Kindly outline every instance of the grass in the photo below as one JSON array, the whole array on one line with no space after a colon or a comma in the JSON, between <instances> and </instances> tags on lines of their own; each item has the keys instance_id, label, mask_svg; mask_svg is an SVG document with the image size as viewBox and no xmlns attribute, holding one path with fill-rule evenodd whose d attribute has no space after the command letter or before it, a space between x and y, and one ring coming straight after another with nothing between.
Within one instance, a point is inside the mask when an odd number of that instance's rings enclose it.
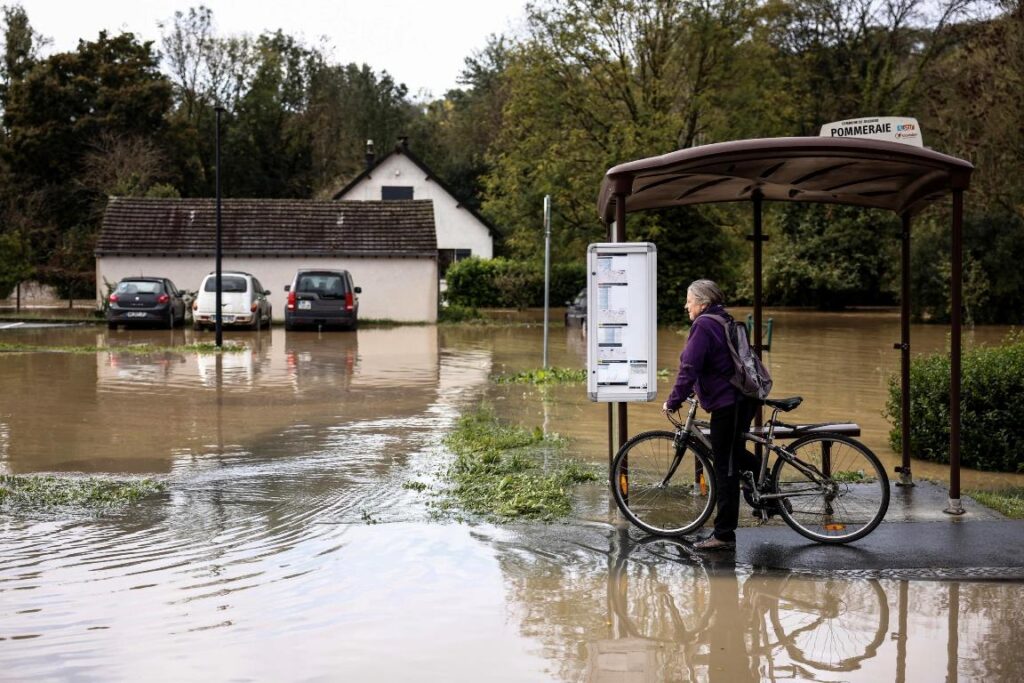
<instances>
[{"instance_id":1,"label":"grass","mask_svg":"<svg viewBox=\"0 0 1024 683\"><path fill-rule=\"evenodd\" d=\"M587 375L586 369L563 368L553 367L544 369L531 369L512 374L501 374L494 379L498 383L521 384L531 384L535 385L550 384L582 383L586 381Z\"/></svg>"},{"instance_id":2,"label":"grass","mask_svg":"<svg viewBox=\"0 0 1024 683\"><path fill-rule=\"evenodd\" d=\"M500 384L528 384L537 385L560 384L580 384L587 381L587 370L583 368L565 368L553 367L544 369L539 368L530 369L511 374L502 374L495 377L494 381ZM657 371L658 377L663 378L674 376L674 372L663 368Z\"/></svg>"},{"instance_id":3,"label":"grass","mask_svg":"<svg viewBox=\"0 0 1024 683\"><path fill-rule=\"evenodd\" d=\"M245 345L227 342L221 349L211 342L203 342L184 345L168 346L145 344L136 344L121 346L92 346L88 345L78 346L43 345L12 343L0 343L0 353L33 352L47 352L93 354L99 352L107 352L140 355L146 355L158 353L193 353L208 354L241 352L249 349Z\"/></svg>"},{"instance_id":4,"label":"grass","mask_svg":"<svg viewBox=\"0 0 1024 683\"><path fill-rule=\"evenodd\" d=\"M1024 519L1024 486L992 491L964 491L980 503L999 512L1012 519Z\"/></svg>"},{"instance_id":5,"label":"grass","mask_svg":"<svg viewBox=\"0 0 1024 683\"><path fill-rule=\"evenodd\" d=\"M869 479L863 471L840 471L838 472L833 472L831 476L836 482L851 483L861 483L869 481Z\"/></svg>"},{"instance_id":6,"label":"grass","mask_svg":"<svg viewBox=\"0 0 1024 683\"><path fill-rule=\"evenodd\" d=\"M0 475L0 505L4 508L44 508L67 507L101 511L122 507L149 495L163 491L164 485L149 479L133 480L117 480L93 477L64 477L27 475Z\"/></svg>"},{"instance_id":7,"label":"grass","mask_svg":"<svg viewBox=\"0 0 1024 683\"><path fill-rule=\"evenodd\" d=\"M597 479L597 475L576 463L566 462L557 457L565 442L560 437L545 435L538 429L530 430L520 427L501 424L493 413L484 408L460 417L455 429L445 439L444 443L455 455L455 459L448 469L445 478L449 485L447 499L437 506L443 510L459 507L469 513L497 521L508 521L522 519L552 521L570 513L572 489L576 484ZM554 463L543 467L543 454L551 455Z\"/></svg>"}]
</instances>

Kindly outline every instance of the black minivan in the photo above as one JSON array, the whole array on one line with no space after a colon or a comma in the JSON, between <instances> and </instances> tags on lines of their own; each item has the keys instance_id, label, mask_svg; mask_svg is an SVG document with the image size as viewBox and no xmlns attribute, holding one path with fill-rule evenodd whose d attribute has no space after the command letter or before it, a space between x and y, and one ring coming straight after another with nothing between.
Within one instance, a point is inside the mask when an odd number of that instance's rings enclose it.
<instances>
[{"instance_id":1,"label":"black minivan","mask_svg":"<svg viewBox=\"0 0 1024 683\"><path fill-rule=\"evenodd\" d=\"M353 331L357 328L360 287L354 286L351 274L345 270L309 269L300 269L296 274L292 284L284 286L288 296L285 311L285 330L292 330L302 326L317 327L339 327Z\"/></svg>"}]
</instances>

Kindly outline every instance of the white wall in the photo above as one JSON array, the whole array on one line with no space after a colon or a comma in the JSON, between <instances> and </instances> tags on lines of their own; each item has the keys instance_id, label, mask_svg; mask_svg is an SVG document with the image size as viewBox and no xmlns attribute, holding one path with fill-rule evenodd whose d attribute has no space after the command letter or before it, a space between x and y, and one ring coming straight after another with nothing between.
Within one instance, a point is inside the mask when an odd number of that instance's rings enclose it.
<instances>
[{"instance_id":1,"label":"white wall","mask_svg":"<svg viewBox=\"0 0 1024 683\"><path fill-rule=\"evenodd\" d=\"M381 200L381 186L413 186L413 199L433 199L438 249L471 249L472 255L488 259L493 257L493 241L487 228L467 209L459 208L457 200L446 191L436 182L428 179L419 167L402 154L392 154L371 171L370 176L364 179L340 199L347 200Z\"/></svg>"},{"instance_id":2,"label":"white wall","mask_svg":"<svg viewBox=\"0 0 1024 683\"><path fill-rule=\"evenodd\" d=\"M363 288L359 298L359 316L363 319L384 319L406 322L435 322L437 315L437 260L422 258L297 258L225 257L222 262L222 271L237 270L251 273L269 290L274 320L283 321L287 295L283 287L292 282L295 272L300 268L344 269L350 271L356 286ZM197 290L205 275L215 269L214 258L170 257L108 257L97 257L97 301L106 296L105 280L113 284L127 276L168 276L180 289Z\"/></svg>"}]
</instances>

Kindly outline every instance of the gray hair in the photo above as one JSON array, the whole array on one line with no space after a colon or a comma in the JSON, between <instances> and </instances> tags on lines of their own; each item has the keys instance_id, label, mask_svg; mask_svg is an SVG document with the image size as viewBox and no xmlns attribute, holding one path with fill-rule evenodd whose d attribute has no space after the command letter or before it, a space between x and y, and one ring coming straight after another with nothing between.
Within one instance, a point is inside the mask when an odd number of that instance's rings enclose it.
<instances>
[{"instance_id":1,"label":"gray hair","mask_svg":"<svg viewBox=\"0 0 1024 683\"><path fill-rule=\"evenodd\" d=\"M690 284L687 290L697 302L703 305L711 305L720 304L724 305L724 296L721 290L716 283L711 280L705 279L701 279L695 281Z\"/></svg>"}]
</instances>

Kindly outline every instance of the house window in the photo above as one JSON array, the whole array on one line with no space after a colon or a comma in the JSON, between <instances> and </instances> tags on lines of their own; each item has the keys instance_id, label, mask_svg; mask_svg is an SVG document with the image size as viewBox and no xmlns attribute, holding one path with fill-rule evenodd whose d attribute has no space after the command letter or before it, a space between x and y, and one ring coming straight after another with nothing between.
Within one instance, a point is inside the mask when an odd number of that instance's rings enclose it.
<instances>
[{"instance_id":1,"label":"house window","mask_svg":"<svg viewBox=\"0 0 1024 683\"><path fill-rule=\"evenodd\" d=\"M382 186L381 191L381 200L413 200L413 186Z\"/></svg>"},{"instance_id":2,"label":"house window","mask_svg":"<svg viewBox=\"0 0 1024 683\"><path fill-rule=\"evenodd\" d=\"M438 261L440 276L443 278L446 272L452 263L463 260L470 257L472 253L471 249L440 249L438 252Z\"/></svg>"}]
</instances>

